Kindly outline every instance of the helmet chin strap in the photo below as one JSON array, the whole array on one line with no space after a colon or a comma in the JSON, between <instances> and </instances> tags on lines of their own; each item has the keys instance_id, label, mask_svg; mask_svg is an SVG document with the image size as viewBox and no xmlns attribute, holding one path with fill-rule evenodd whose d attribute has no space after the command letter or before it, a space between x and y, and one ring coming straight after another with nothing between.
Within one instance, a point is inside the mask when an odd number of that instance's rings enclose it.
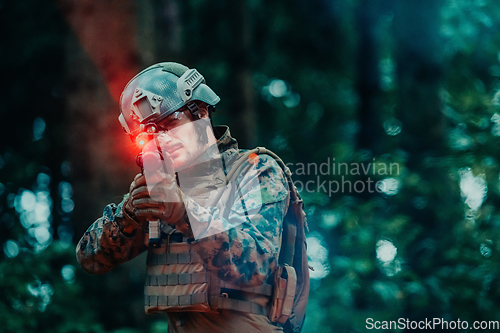
<instances>
[{"instance_id":1,"label":"helmet chin strap","mask_svg":"<svg viewBox=\"0 0 500 333\"><path fill-rule=\"evenodd\" d=\"M198 133L198 141L205 144L208 143L207 129L205 125L204 127L204 122L199 122L195 121L201 119L199 114L199 110L200 110L196 102L190 102L186 105L191 114L195 123L196 132ZM210 118L209 116L210 122L213 128L211 116Z\"/></svg>"},{"instance_id":2,"label":"helmet chin strap","mask_svg":"<svg viewBox=\"0 0 500 333\"><path fill-rule=\"evenodd\" d=\"M196 120L200 119L199 114L199 108L196 102L191 102L187 104L187 107L189 110L194 119L195 120Z\"/></svg>"}]
</instances>

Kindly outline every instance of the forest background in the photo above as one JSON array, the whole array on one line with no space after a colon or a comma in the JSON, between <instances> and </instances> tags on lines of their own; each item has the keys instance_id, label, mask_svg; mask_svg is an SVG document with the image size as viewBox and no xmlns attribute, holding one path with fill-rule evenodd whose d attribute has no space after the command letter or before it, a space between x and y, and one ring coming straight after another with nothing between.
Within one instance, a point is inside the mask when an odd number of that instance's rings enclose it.
<instances>
[{"instance_id":1,"label":"forest background","mask_svg":"<svg viewBox=\"0 0 500 333\"><path fill-rule=\"evenodd\" d=\"M75 261L75 246L82 234L110 202L119 202L137 171L134 148L117 121L119 96L126 82L140 70L159 61L177 61L199 70L222 99L213 118L216 124L228 124L243 149L262 145L278 153L291 167L307 208L310 263L313 267L308 312L303 332L365 332L367 318L380 321L404 318L417 321L434 318L472 322L498 320L500 313L500 157L497 147L500 134L500 2L492 0L242 0L238 1L176 0L122 0L0 1L0 64L1 80L0 190L0 330L7 332L166 332L165 316L145 316L143 306L144 255L102 276L86 275ZM341 162L347 166L338 172L325 172L324 163L333 171ZM344 190L331 191L338 183ZM384 165L395 169L382 172Z\"/></svg>"}]
</instances>

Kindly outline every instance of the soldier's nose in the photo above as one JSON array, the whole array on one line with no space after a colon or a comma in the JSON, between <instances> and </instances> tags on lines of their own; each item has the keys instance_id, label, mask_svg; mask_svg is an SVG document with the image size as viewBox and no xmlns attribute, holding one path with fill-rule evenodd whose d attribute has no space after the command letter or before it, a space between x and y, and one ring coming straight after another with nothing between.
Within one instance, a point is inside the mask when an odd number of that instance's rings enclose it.
<instances>
[{"instance_id":1,"label":"soldier's nose","mask_svg":"<svg viewBox=\"0 0 500 333\"><path fill-rule=\"evenodd\" d=\"M168 144L172 141L172 137L165 131L163 131L159 133L159 140L161 144Z\"/></svg>"}]
</instances>

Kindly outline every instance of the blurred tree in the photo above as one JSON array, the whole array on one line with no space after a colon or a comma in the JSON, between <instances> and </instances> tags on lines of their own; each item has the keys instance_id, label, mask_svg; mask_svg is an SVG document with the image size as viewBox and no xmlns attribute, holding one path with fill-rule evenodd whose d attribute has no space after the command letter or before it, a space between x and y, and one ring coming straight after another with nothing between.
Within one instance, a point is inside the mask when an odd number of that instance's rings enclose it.
<instances>
[{"instance_id":1,"label":"blurred tree","mask_svg":"<svg viewBox=\"0 0 500 333\"><path fill-rule=\"evenodd\" d=\"M372 1L364 0L360 2L357 11L357 17L359 29L358 53L357 66L357 89L360 101L359 112L359 121L360 127L357 139L357 146L362 149L367 149L373 154L378 155L381 151L381 143L383 134L381 116L381 95L382 91L380 87L381 75L380 69L381 55L381 47L380 20L384 12L383 1Z\"/></svg>"},{"instance_id":2,"label":"blurred tree","mask_svg":"<svg viewBox=\"0 0 500 333\"><path fill-rule=\"evenodd\" d=\"M99 216L106 202L120 202L119 193L125 192L138 169L134 162L134 149L129 139L125 136L117 119L119 112L118 102L123 87L137 72L143 58L152 58L150 54L154 48L146 43L152 38L145 38L146 34L140 35L141 29L137 29L136 23L138 14L144 16L151 12L147 10L148 1L139 7L132 1L112 1L106 2L84 1L61 1L61 11L74 33L67 36L65 69L66 105L66 132L70 155L69 160L73 166L75 198L80 204L75 207L75 214L80 217L74 222L78 236ZM150 20L143 18L144 26ZM141 36L141 49L137 46Z\"/></svg>"},{"instance_id":3,"label":"blurred tree","mask_svg":"<svg viewBox=\"0 0 500 333\"><path fill-rule=\"evenodd\" d=\"M407 174L402 175L402 188L397 210L409 218L410 223L420 226L420 230L402 251L405 259L406 272L402 272L403 280L425 290L426 298L418 303L409 299L405 302L405 317L416 320L445 315L442 294L434 291L430 281L435 281L435 269L445 264L443 254L450 246L454 246L453 239L447 232L456 223L462 219L460 211L461 201L456 182L449 175L448 167L440 163L448 153L446 124L442 110L444 106L440 94L444 85L443 41L439 33L441 22L440 13L443 3L439 1L411 1L402 5L396 2L394 24L397 66L397 81L399 85L398 116L402 120L401 147L409 157L406 162ZM427 204L419 205L418 200L422 200ZM412 293L407 288L406 293Z\"/></svg>"}]
</instances>

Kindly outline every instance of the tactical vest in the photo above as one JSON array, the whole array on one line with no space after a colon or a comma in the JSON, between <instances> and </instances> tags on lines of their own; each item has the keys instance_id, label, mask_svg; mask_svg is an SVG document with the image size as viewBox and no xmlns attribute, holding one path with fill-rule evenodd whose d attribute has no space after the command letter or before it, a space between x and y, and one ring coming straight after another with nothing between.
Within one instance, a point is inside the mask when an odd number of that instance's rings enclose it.
<instances>
[{"instance_id":1,"label":"tactical vest","mask_svg":"<svg viewBox=\"0 0 500 333\"><path fill-rule=\"evenodd\" d=\"M187 311L208 312L216 312L221 309L225 309L249 312L254 314L267 315L266 307L273 290L271 284L265 284L255 287L241 288L218 279L215 274L211 274L204 269L201 257L193 250L192 245L187 242L187 238L167 225L166 238L162 240L162 247L149 250L147 262L148 263L145 287L145 309L147 314L160 311L169 312L183 312Z\"/></svg>"},{"instance_id":2,"label":"tactical vest","mask_svg":"<svg viewBox=\"0 0 500 333\"><path fill-rule=\"evenodd\" d=\"M233 181L238 173L245 172L242 166L252 153L260 154L265 153L271 155L285 171L290 193L286 200L291 199L288 215L296 216L293 223L284 223L280 256L280 266L274 274L273 284L265 283L259 286L242 288L223 281L214 274L206 271L203 266L201 257L195 252L185 236L167 224L162 227L163 234L161 248L149 248L145 286L145 313L162 312L182 312L191 311L216 313L223 309L239 311L268 316L271 321L287 325L290 315L299 323L291 323L294 327L302 325L306 307L309 287L309 280L304 231L307 227L300 197L291 180L291 173L277 156L264 148L257 148L242 155L225 178ZM296 317L292 312L299 303L300 310ZM293 266L299 266L300 271L296 273ZM295 246L296 241L300 246Z\"/></svg>"}]
</instances>

